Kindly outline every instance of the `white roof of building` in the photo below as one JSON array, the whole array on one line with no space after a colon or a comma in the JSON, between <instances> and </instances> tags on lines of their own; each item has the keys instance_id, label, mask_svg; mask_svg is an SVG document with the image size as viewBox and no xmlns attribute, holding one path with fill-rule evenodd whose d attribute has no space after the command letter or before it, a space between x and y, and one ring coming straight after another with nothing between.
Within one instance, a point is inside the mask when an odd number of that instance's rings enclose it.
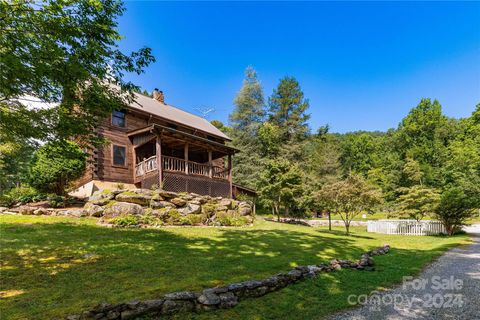
<instances>
[{"instance_id":1,"label":"white roof of building","mask_svg":"<svg viewBox=\"0 0 480 320\"><path fill-rule=\"evenodd\" d=\"M129 106L135 109L141 110L159 117L196 129L198 129L209 134L229 140L231 139L207 120L196 115L192 114L170 105L164 104L152 98L134 92L136 101L132 102Z\"/></svg>"}]
</instances>

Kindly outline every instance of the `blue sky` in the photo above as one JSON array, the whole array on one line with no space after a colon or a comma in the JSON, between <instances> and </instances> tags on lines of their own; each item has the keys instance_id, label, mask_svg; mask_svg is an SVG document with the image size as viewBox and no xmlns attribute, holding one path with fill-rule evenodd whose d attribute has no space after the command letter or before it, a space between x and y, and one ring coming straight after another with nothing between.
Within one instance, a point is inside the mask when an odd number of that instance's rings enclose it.
<instances>
[{"instance_id":1,"label":"blue sky","mask_svg":"<svg viewBox=\"0 0 480 320\"><path fill-rule=\"evenodd\" d=\"M226 122L233 107L233 99L241 86L244 68L251 64L257 71L267 97L271 94L279 79L286 75L297 77L310 104L310 127L315 131L320 125L329 124L333 133L360 130L384 130L397 126L401 119L424 97L438 98L447 116L462 117L469 116L480 101L480 2L424 2L242 2L194 2L126 1L126 11L119 24L120 33L126 37L121 42L122 51L135 50L143 46L151 47L157 60L143 75L127 77L149 91L156 87L164 91L168 103L195 113L195 108L213 107L216 111L207 118Z\"/></svg>"}]
</instances>

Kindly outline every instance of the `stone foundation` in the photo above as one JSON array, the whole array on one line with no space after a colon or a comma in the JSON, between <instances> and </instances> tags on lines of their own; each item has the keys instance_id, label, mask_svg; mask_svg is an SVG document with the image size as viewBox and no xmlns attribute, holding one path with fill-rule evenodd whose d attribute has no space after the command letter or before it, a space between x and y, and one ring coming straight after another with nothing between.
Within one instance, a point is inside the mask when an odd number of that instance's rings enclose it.
<instances>
[{"instance_id":1,"label":"stone foundation","mask_svg":"<svg viewBox=\"0 0 480 320\"><path fill-rule=\"evenodd\" d=\"M184 312L198 312L231 308L237 305L243 299L259 297L316 275L323 272L331 272L345 268L359 270L374 271L374 265L373 256L386 254L391 250L388 244L380 248L363 254L358 261L342 260L335 259L328 263L297 267L287 272L278 274L262 280L251 280L219 287L205 289L201 292L185 291L170 293L158 299L111 304L103 303L79 315L72 315L65 318L69 320L85 320L89 319L106 320L117 320L136 319L143 316L158 317Z\"/></svg>"}]
</instances>

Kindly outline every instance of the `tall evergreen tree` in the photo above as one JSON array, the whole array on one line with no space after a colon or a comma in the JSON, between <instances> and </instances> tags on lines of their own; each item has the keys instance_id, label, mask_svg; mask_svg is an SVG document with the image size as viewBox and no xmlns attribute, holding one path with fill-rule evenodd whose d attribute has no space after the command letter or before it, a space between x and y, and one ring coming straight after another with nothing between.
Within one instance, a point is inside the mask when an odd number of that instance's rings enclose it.
<instances>
[{"instance_id":1,"label":"tall evergreen tree","mask_svg":"<svg viewBox=\"0 0 480 320\"><path fill-rule=\"evenodd\" d=\"M280 82L269 99L269 120L275 125L282 129L282 142L286 144L287 142L303 140L306 137L309 130L307 121L311 116L305 112L309 106L309 100L304 98L304 94L297 80L293 77L289 77L287 76L280 80Z\"/></svg>"},{"instance_id":2,"label":"tall evergreen tree","mask_svg":"<svg viewBox=\"0 0 480 320\"><path fill-rule=\"evenodd\" d=\"M231 126L234 130L251 131L249 134L255 134L265 117L265 105L263 89L259 80L258 81L257 72L250 66L245 69L245 78L242 87L235 98L234 101L235 108L229 118Z\"/></svg>"},{"instance_id":3,"label":"tall evergreen tree","mask_svg":"<svg viewBox=\"0 0 480 320\"><path fill-rule=\"evenodd\" d=\"M232 145L241 151L234 157L233 176L235 182L248 187L255 187L258 180L262 165L259 151L260 142L258 136L258 131L265 117L264 100L263 90L260 82L258 79L256 71L251 67L247 67L243 84L234 101L235 108L230 117Z\"/></svg>"}]
</instances>

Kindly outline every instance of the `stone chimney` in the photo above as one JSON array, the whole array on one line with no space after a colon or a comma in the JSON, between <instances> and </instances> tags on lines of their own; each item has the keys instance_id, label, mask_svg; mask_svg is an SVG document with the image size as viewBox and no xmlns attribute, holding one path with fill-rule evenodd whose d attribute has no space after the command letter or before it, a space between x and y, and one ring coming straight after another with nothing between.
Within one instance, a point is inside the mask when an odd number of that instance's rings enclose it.
<instances>
[{"instance_id":1,"label":"stone chimney","mask_svg":"<svg viewBox=\"0 0 480 320\"><path fill-rule=\"evenodd\" d=\"M156 87L153 92L153 99L154 99L163 104L165 104L164 96L163 91L159 91Z\"/></svg>"}]
</instances>

